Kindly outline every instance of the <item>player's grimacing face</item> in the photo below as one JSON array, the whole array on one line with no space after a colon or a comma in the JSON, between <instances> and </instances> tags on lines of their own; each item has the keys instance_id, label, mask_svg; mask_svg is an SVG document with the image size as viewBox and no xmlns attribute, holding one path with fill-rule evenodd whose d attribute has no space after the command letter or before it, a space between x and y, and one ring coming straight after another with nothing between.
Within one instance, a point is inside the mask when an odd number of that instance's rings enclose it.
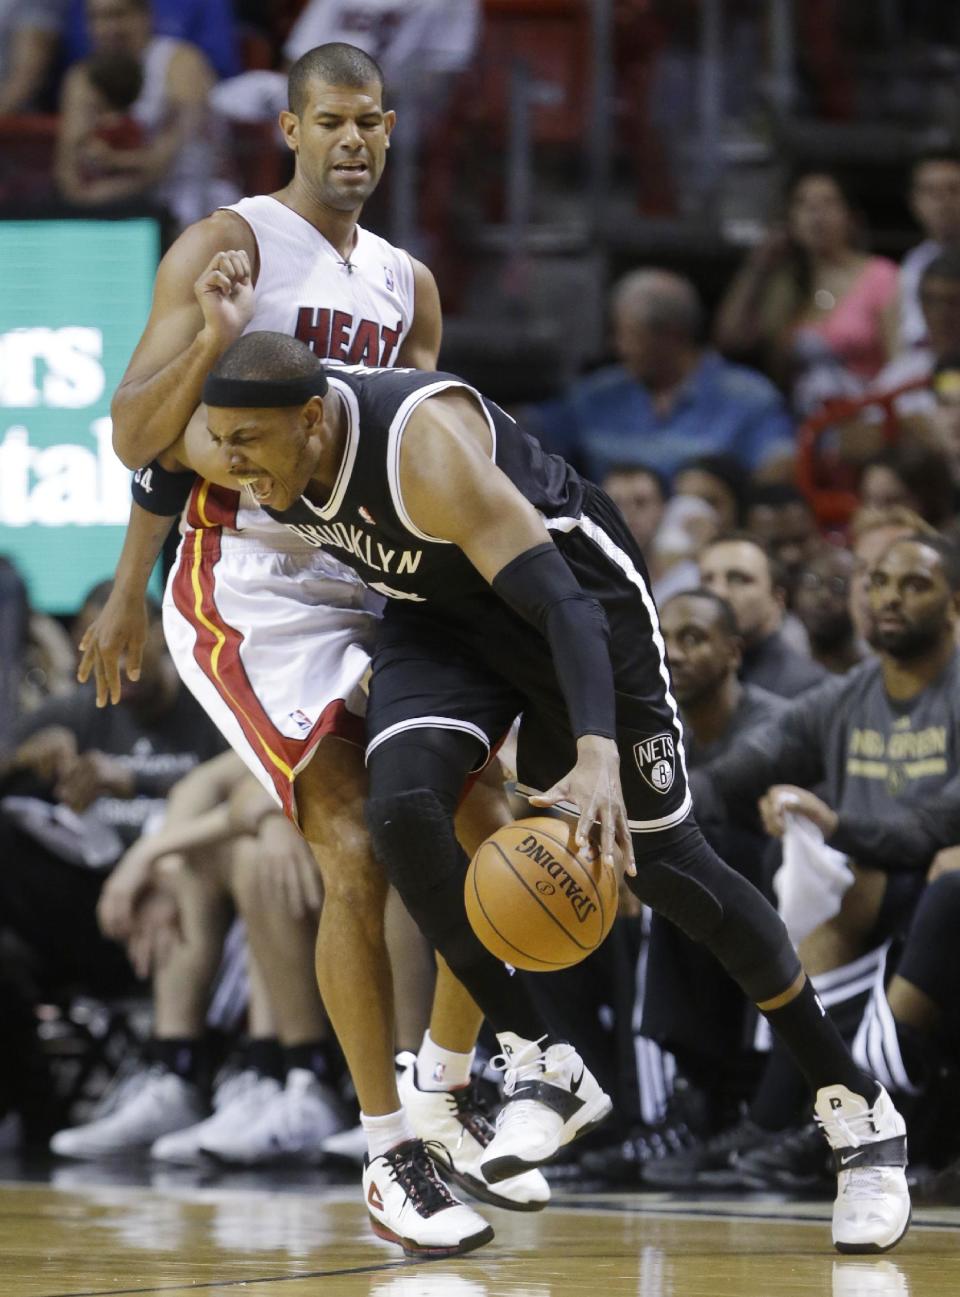
<instances>
[{"instance_id":1,"label":"player's grimacing face","mask_svg":"<svg viewBox=\"0 0 960 1297\"><path fill-rule=\"evenodd\" d=\"M258 504L281 512L287 510L304 494L318 460L318 449L311 434L319 427L308 411L320 405L318 397L302 408L248 409L208 408L208 431L221 456L226 475L235 480L238 486L246 486Z\"/></svg>"},{"instance_id":2,"label":"player's grimacing face","mask_svg":"<svg viewBox=\"0 0 960 1297\"><path fill-rule=\"evenodd\" d=\"M299 114L285 113L280 118L288 140L296 150L298 171L303 181L319 201L336 210L352 211L363 205L376 188L383 171L396 114L382 107L382 87L375 81L361 87L334 86L313 79L308 85L308 94Z\"/></svg>"}]
</instances>

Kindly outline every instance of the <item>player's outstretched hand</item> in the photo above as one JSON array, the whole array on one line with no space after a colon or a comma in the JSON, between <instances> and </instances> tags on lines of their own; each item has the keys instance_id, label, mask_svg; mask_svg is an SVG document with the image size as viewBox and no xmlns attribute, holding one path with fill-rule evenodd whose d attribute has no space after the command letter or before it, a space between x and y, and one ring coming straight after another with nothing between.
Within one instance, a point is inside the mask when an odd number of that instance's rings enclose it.
<instances>
[{"instance_id":1,"label":"player's outstretched hand","mask_svg":"<svg viewBox=\"0 0 960 1297\"><path fill-rule=\"evenodd\" d=\"M247 253L241 249L218 252L195 283L194 291L203 313L205 327L224 348L240 336L252 317L254 308L254 293L251 264Z\"/></svg>"},{"instance_id":2,"label":"player's outstretched hand","mask_svg":"<svg viewBox=\"0 0 960 1297\"><path fill-rule=\"evenodd\" d=\"M126 676L132 683L139 680L148 625L146 603L142 596L133 599L115 585L104 606L85 632L80 642L81 657L76 678L84 684L93 672L96 683L97 706L103 708L109 703L118 704L121 694L120 666L123 660Z\"/></svg>"},{"instance_id":3,"label":"player's outstretched hand","mask_svg":"<svg viewBox=\"0 0 960 1297\"><path fill-rule=\"evenodd\" d=\"M785 814L790 813L804 816L816 825L827 840L836 831L838 819L837 813L816 795L801 787L789 785L776 785L769 788L758 804L764 827L771 836L782 837L786 828Z\"/></svg>"},{"instance_id":4,"label":"player's outstretched hand","mask_svg":"<svg viewBox=\"0 0 960 1297\"><path fill-rule=\"evenodd\" d=\"M580 812L576 835L577 846L591 852L595 825L599 824L599 844L603 864L615 869L622 863L622 872L632 876L636 873L633 849L619 775L619 755L615 741L592 735L586 735L577 740L578 760L572 770L543 794L530 798L531 804L540 807L552 806L565 802L573 804Z\"/></svg>"}]
</instances>

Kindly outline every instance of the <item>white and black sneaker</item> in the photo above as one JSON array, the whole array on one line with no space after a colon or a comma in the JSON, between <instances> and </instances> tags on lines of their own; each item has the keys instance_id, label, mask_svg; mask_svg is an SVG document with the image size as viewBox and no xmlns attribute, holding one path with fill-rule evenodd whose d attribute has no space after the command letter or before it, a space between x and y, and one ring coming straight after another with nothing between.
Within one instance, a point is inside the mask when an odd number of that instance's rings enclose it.
<instances>
[{"instance_id":1,"label":"white and black sneaker","mask_svg":"<svg viewBox=\"0 0 960 1297\"><path fill-rule=\"evenodd\" d=\"M882 1086L873 1104L841 1085L822 1088L816 1096L815 1116L833 1151L839 1187L833 1210L833 1243L841 1253L883 1253L894 1247L907 1232L912 1212L905 1172L907 1161L906 1124Z\"/></svg>"},{"instance_id":2,"label":"white and black sneaker","mask_svg":"<svg viewBox=\"0 0 960 1297\"><path fill-rule=\"evenodd\" d=\"M420 1089L416 1077L417 1059L413 1053L403 1053L397 1058L399 1096L417 1136L422 1139L445 1179L452 1181L478 1199L511 1211L541 1211L550 1200L550 1189L542 1174L534 1169L491 1185L486 1179L480 1166L486 1149L494 1138L495 1129L480 1102L474 1084L448 1091L428 1091Z\"/></svg>"},{"instance_id":3,"label":"white and black sneaker","mask_svg":"<svg viewBox=\"0 0 960 1297\"><path fill-rule=\"evenodd\" d=\"M484 1177L491 1185L526 1172L553 1159L561 1148L599 1125L612 1111L612 1103L571 1045L562 1042L542 1050L539 1042L525 1040L512 1033L501 1033L497 1036L503 1052L492 1063L504 1072L505 1103L498 1114L494 1138L486 1148L481 1164Z\"/></svg>"},{"instance_id":4,"label":"white and black sneaker","mask_svg":"<svg viewBox=\"0 0 960 1297\"><path fill-rule=\"evenodd\" d=\"M491 1241L494 1236L493 1228L469 1207L459 1202L440 1178L433 1161L421 1139L406 1141L382 1155L366 1160L363 1175L363 1190L374 1233L383 1240L401 1245L406 1256L419 1259L441 1259L471 1251Z\"/></svg>"}]
</instances>

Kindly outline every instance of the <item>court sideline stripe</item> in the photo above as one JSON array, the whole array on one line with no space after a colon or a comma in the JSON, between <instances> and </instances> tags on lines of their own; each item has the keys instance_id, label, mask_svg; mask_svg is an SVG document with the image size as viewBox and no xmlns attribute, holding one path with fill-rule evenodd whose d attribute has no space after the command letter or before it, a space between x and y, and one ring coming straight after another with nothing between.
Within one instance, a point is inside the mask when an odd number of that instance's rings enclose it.
<instances>
[{"instance_id":1,"label":"court sideline stripe","mask_svg":"<svg viewBox=\"0 0 960 1297\"><path fill-rule=\"evenodd\" d=\"M129 1297L136 1294L195 1291L220 1288L243 1287L255 1284L269 1284L330 1277L375 1273L403 1268L411 1268L424 1262L411 1259L357 1267L270 1276L252 1276L241 1279L224 1279L198 1283L187 1280L181 1283L121 1289L78 1290L67 1292L41 1294L41 1297Z\"/></svg>"}]
</instances>

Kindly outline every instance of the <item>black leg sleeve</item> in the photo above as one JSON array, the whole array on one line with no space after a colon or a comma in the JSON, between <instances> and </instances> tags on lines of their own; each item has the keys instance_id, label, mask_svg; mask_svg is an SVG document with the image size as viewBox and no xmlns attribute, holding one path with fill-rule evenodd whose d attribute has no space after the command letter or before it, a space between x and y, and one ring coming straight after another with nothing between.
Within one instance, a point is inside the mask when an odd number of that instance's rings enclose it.
<instances>
[{"instance_id":1,"label":"black leg sleeve","mask_svg":"<svg viewBox=\"0 0 960 1297\"><path fill-rule=\"evenodd\" d=\"M467 775L477 760L477 740L458 731L425 728L403 731L375 748L369 758L370 791L364 814L374 849L414 921L473 997L496 1032L511 1031L526 1039L537 1039L547 1032L526 988L477 939L466 917L463 890L468 858L455 837L454 814Z\"/></svg>"},{"instance_id":2,"label":"black leg sleeve","mask_svg":"<svg viewBox=\"0 0 960 1297\"><path fill-rule=\"evenodd\" d=\"M690 819L673 828L656 833L633 835L638 876L627 881L639 899L681 929L691 939L705 945L753 1002L768 1000L782 993L798 976L801 966L778 913L755 887L720 859L703 837L698 825Z\"/></svg>"}]
</instances>

